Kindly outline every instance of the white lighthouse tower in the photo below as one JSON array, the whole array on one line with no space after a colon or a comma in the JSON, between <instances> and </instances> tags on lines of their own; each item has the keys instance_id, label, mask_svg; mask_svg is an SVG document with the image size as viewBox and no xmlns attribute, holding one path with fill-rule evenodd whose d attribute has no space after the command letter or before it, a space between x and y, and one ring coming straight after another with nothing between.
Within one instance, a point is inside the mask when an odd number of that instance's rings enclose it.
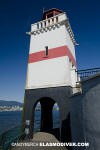
<instances>
[{"instance_id":1,"label":"white lighthouse tower","mask_svg":"<svg viewBox=\"0 0 100 150\"><path fill-rule=\"evenodd\" d=\"M53 127L52 110L54 104L57 103L59 107L60 117L60 126L59 124L60 139L63 141L70 141L65 137L70 137L69 134L70 130L69 128L70 124L69 119L70 112L69 101L69 97L71 93L72 93L76 86L77 78L76 68L75 45L77 44L74 38L74 36L72 30L65 12L62 11L54 8L44 12L42 21L36 23L31 25L31 31L26 33L30 35L30 42L29 57L28 62L27 77L25 89L24 117L24 121L29 120L30 120L30 125L29 129L30 131L30 135L32 138L34 127L33 128L34 120L34 112L37 102L40 102L41 106L41 131L45 131L52 130Z\"/></svg>"},{"instance_id":2,"label":"white lighthouse tower","mask_svg":"<svg viewBox=\"0 0 100 150\"><path fill-rule=\"evenodd\" d=\"M77 79L77 75L75 72L76 67L75 46L76 44L73 33L70 26L68 19L65 12L56 9L52 9L45 12L44 11L43 20L41 21L31 25L31 31L27 33L31 36L30 42L29 57L29 58L27 74L27 78L26 85L25 89L29 89L46 88L50 87L67 86L75 87L76 85Z\"/></svg>"}]
</instances>

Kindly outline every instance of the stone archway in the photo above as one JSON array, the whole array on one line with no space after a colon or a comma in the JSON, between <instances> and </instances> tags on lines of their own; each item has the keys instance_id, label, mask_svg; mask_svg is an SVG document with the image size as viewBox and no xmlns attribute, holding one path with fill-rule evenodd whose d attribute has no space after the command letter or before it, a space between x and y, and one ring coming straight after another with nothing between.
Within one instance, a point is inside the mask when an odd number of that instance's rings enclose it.
<instances>
[{"instance_id":1,"label":"stone archway","mask_svg":"<svg viewBox=\"0 0 100 150\"><path fill-rule=\"evenodd\" d=\"M70 133L70 119L67 118L69 118L68 115L70 111L69 102L69 96L71 93L71 88L69 87L57 87L53 88L47 88L30 90L26 90L25 93L25 99L23 113L24 118L23 122L27 122L25 121L28 120L30 121L29 132L29 137L32 138L33 138L34 128L34 114L36 105L38 101L41 101L42 109L41 118L41 130L44 131L49 131L53 128L52 119L52 111L51 111L53 106L55 102L59 105L60 123L60 141L68 142L70 141L69 137ZM46 112L48 113L45 113ZM50 117L47 117L48 116Z\"/></svg>"}]
</instances>

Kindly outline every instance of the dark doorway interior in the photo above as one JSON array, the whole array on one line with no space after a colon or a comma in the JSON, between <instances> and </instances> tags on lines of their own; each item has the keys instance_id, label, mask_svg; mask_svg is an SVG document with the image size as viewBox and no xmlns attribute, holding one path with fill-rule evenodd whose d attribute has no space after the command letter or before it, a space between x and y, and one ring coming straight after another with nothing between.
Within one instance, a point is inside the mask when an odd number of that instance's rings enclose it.
<instances>
[{"instance_id":1,"label":"dark doorway interior","mask_svg":"<svg viewBox=\"0 0 100 150\"><path fill-rule=\"evenodd\" d=\"M57 104L53 99L46 97L44 98L40 98L42 99L38 100L35 106L34 127L34 131L39 131L52 133L53 134L59 139L60 135L60 131L59 133L60 129L59 130L60 126L60 119L59 112L59 108Z\"/></svg>"}]
</instances>

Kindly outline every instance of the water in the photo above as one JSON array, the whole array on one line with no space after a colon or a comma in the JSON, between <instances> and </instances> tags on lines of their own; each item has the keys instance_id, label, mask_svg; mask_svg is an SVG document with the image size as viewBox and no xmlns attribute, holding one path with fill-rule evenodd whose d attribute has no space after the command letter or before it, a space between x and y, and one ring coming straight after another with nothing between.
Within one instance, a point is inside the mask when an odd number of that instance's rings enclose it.
<instances>
[{"instance_id":1,"label":"water","mask_svg":"<svg viewBox=\"0 0 100 150\"><path fill-rule=\"evenodd\" d=\"M11 128L20 124L21 120L22 112L20 111L6 111L8 112L4 111L6 112L0 112L0 134L4 131L9 129L10 128Z\"/></svg>"},{"instance_id":2,"label":"water","mask_svg":"<svg viewBox=\"0 0 100 150\"><path fill-rule=\"evenodd\" d=\"M22 111L9 111L5 112L0 112L0 134L6 130L10 129L11 128L20 124L21 123L22 115ZM39 131L40 127L40 123L41 111L36 111L35 114L35 120L34 129L37 131ZM59 111L53 111L53 126L54 128L58 128L59 126Z\"/></svg>"},{"instance_id":3,"label":"water","mask_svg":"<svg viewBox=\"0 0 100 150\"><path fill-rule=\"evenodd\" d=\"M59 128L59 111L53 111L53 128ZM41 111L36 111L35 120L34 128L37 132L37 129L39 132L40 126L40 121Z\"/></svg>"}]
</instances>

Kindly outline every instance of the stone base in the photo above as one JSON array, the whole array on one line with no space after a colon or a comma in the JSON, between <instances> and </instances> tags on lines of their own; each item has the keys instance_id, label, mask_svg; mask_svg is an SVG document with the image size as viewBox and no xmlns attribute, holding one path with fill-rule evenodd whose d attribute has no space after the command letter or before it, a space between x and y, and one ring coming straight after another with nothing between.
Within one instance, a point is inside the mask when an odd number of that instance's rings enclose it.
<instances>
[{"instance_id":1,"label":"stone base","mask_svg":"<svg viewBox=\"0 0 100 150\"><path fill-rule=\"evenodd\" d=\"M54 104L57 103L59 107L60 121L59 127L60 129L60 140L64 142L66 142L71 141L70 126L70 114L69 101L69 97L72 93L72 88L70 87L65 86L63 87L54 87L50 88L34 89L25 90L25 100L23 114L24 112L24 123L26 120L30 120L29 133L30 133L29 136L31 138L33 138L34 126L34 116L35 108L37 103L40 102L41 106L41 127L40 131L43 131L48 132L52 130L53 129L53 125L52 110Z\"/></svg>"}]
</instances>

